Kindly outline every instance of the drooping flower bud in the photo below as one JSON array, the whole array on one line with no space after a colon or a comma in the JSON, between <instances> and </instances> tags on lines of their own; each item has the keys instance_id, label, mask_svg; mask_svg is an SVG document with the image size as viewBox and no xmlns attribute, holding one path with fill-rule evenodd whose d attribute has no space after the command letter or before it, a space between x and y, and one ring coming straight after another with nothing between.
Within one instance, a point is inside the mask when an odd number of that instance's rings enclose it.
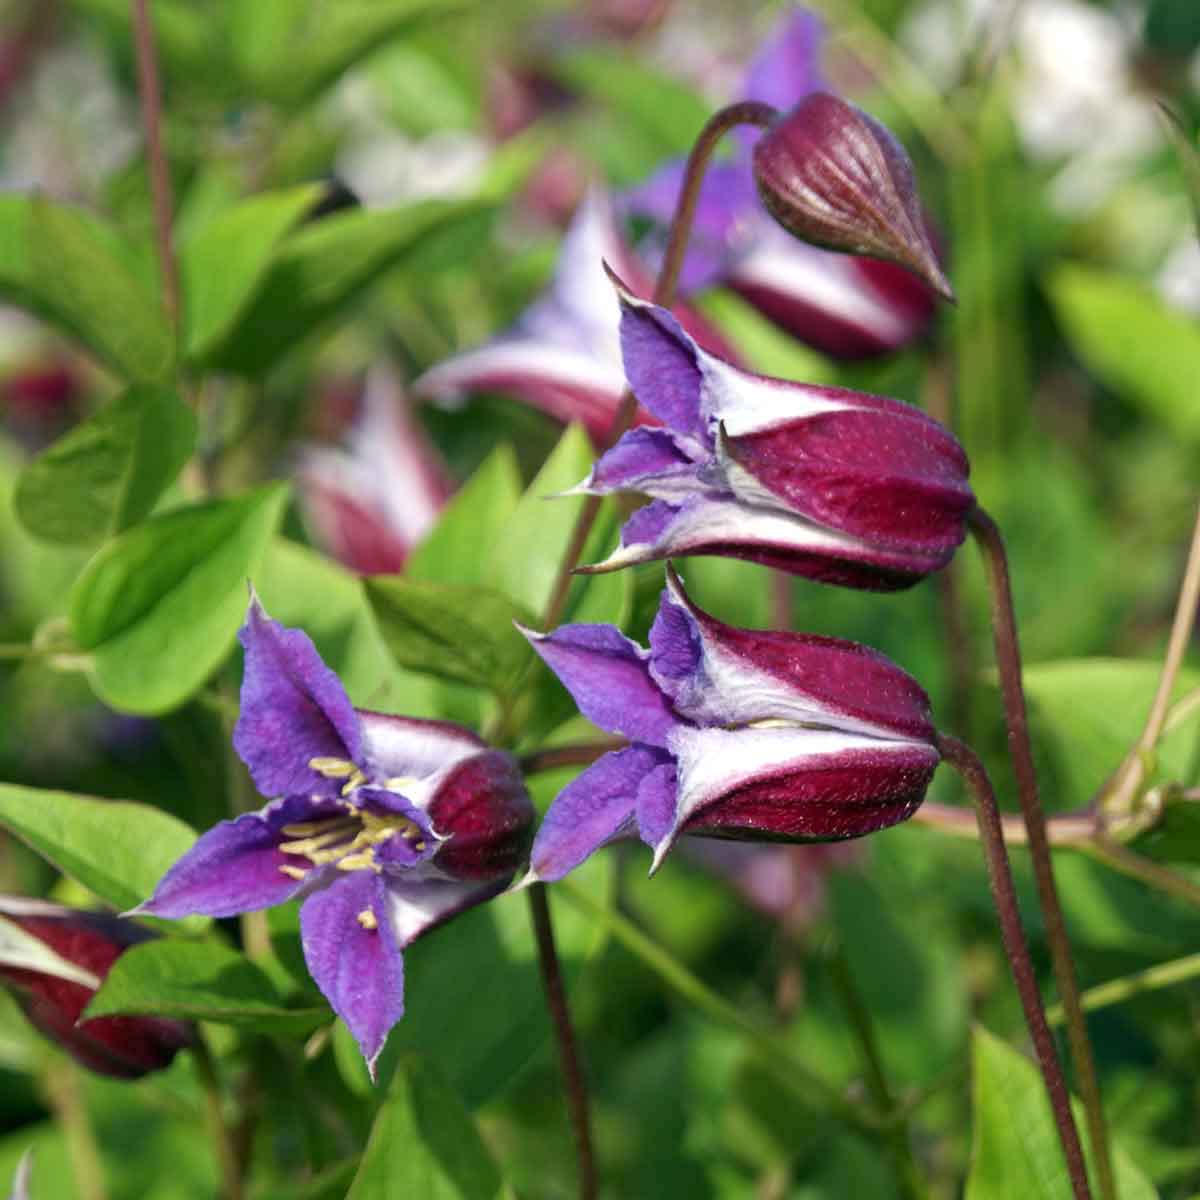
<instances>
[{"instance_id":1,"label":"drooping flower bud","mask_svg":"<svg viewBox=\"0 0 1200 1200\"><path fill-rule=\"evenodd\" d=\"M83 1012L117 958L131 946L155 936L135 922L107 914L77 910L46 902L8 896L0 897L0 980L11 989L30 1022L83 1066L102 1074L131 1080L169 1065L177 1051L192 1041L191 1027L183 1022L147 1016L101 1017L79 1021Z\"/></svg>"},{"instance_id":2,"label":"drooping flower bud","mask_svg":"<svg viewBox=\"0 0 1200 1200\"><path fill-rule=\"evenodd\" d=\"M948 300L955 299L927 232L910 161L902 146L883 125L851 104L827 92L814 92L774 122L753 148L753 168L760 195L771 215L794 236L824 248L894 261L908 268Z\"/></svg>"}]
</instances>

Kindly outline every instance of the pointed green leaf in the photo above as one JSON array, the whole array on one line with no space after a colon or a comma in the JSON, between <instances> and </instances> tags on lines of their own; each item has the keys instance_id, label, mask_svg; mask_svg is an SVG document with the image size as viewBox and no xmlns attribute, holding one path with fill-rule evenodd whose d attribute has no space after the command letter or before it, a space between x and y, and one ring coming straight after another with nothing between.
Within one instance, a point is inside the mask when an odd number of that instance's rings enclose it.
<instances>
[{"instance_id":1,"label":"pointed green leaf","mask_svg":"<svg viewBox=\"0 0 1200 1200\"><path fill-rule=\"evenodd\" d=\"M532 616L502 593L490 589L429 583L398 576L369 578L365 588L381 633L396 661L403 667L483 688L503 696L512 693L532 661L532 650L512 622L530 623Z\"/></svg>"},{"instance_id":2,"label":"pointed green leaf","mask_svg":"<svg viewBox=\"0 0 1200 1200\"><path fill-rule=\"evenodd\" d=\"M471 1118L452 1089L425 1058L407 1054L399 1065L385 1101L378 1114L347 1200L390 1200L402 1196L433 1200L501 1200L508 1192Z\"/></svg>"},{"instance_id":3,"label":"pointed green leaf","mask_svg":"<svg viewBox=\"0 0 1200 1200\"><path fill-rule=\"evenodd\" d=\"M132 908L147 898L168 868L195 843L195 832L178 818L151 806L11 784L0 784L0 824L61 871L119 910Z\"/></svg>"},{"instance_id":4,"label":"pointed green leaf","mask_svg":"<svg viewBox=\"0 0 1200 1200\"><path fill-rule=\"evenodd\" d=\"M484 582L484 565L488 555L500 542L504 528L517 506L522 491L521 478L515 455L510 446L502 444L494 450L450 501L434 528L413 552L406 565L406 574L411 578L449 584L478 585Z\"/></svg>"},{"instance_id":5,"label":"pointed green leaf","mask_svg":"<svg viewBox=\"0 0 1200 1200\"><path fill-rule=\"evenodd\" d=\"M986 1030L976 1027L972 1047L974 1132L971 1167L964 1200L1071 1200L1072 1192L1043 1081L1033 1063ZM1113 1155L1117 1187L1122 1200L1158 1200L1155 1188L1118 1147ZM1082 1107L1074 1102L1076 1125L1083 1130Z\"/></svg>"},{"instance_id":6,"label":"pointed green leaf","mask_svg":"<svg viewBox=\"0 0 1200 1200\"><path fill-rule=\"evenodd\" d=\"M200 359L230 334L240 315L265 276L278 243L320 196L320 186L308 185L257 195L223 212L187 241L180 251L180 270L185 326L185 353L189 358Z\"/></svg>"},{"instance_id":7,"label":"pointed green leaf","mask_svg":"<svg viewBox=\"0 0 1200 1200\"><path fill-rule=\"evenodd\" d=\"M14 500L17 514L28 531L45 540L73 544L91 543L131 526L147 514L190 457L195 445L197 426L193 412L170 390L137 386L71 430L27 464L18 480Z\"/></svg>"},{"instance_id":8,"label":"pointed green leaf","mask_svg":"<svg viewBox=\"0 0 1200 1200\"><path fill-rule=\"evenodd\" d=\"M273 484L239 498L187 507L149 520L109 543L92 559L77 582L71 598L70 621L77 644L93 653L92 682L99 696L115 708L154 715L176 707L197 690L230 651L247 604L246 587L282 517L287 495L285 487Z\"/></svg>"},{"instance_id":9,"label":"pointed green leaf","mask_svg":"<svg viewBox=\"0 0 1200 1200\"><path fill-rule=\"evenodd\" d=\"M305 1033L330 1020L329 1010L324 1005L289 1009L268 975L241 953L214 942L196 942L165 938L133 946L118 958L85 1012L85 1017L125 1014L148 1014L182 1019L205 1020L273 1034Z\"/></svg>"}]
</instances>

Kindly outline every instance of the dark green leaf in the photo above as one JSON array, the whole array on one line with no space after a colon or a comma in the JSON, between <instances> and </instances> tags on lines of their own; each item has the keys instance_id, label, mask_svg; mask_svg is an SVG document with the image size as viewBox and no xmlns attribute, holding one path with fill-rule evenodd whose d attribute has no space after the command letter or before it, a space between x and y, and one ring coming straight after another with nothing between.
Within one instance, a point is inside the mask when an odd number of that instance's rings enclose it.
<instances>
[{"instance_id":1,"label":"dark green leaf","mask_svg":"<svg viewBox=\"0 0 1200 1200\"><path fill-rule=\"evenodd\" d=\"M971 1167L964 1200L1070 1200L1072 1192L1043 1082L1034 1063L979 1026L972 1041L974 1132ZM1156 1200L1158 1193L1132 1162L1117 1148L1114 1163L1117 1184L1122 1200ZM1074 1104L1077 1126L1083 1128L1081 1107Z\"/></svg>"},{"instance_id":2,"label":"dark green leaf","mask_svg":"<svg viewBox=\"0 0 1200 1200\"><path fill-rule=\"evenodd\" d=\"M387 1097L378 1114L347 1200L390 1200L402 1196L432 1200L500 1200L507 1192L472 1120L451 1087L424 1058L406 1054L397 1069Z\"/></svg>"},{"instance_id":3,"label":"dark green leaf","mask_svg":"<svg viewBox=\"0 0 1200 1200\"><path fill-rule=\"evenodd\" d=\"M530 646L512 624L516 619L527 625L533 618L504 594L490 589L418 581L399 576L373 578L366 582L367 595L387 647L401 666L509 695L531 662Z\"/></svg>"},{"instance_id":4,"label":"dark green leaf","mask_svg":"<svg viewBox=\"0 0 1200 1200\"><path fill-rule=\"evenodd\" d=\"M189 358L203 359L210 349L228 336L268 270L278 242L319 197L321 189L315 184L280 191L259 194L221 213L185 243L180 252L180 268L185 326L185 353Z\"/></svg>"},{"instance_id":5,"label":"dark green leaf","mask_svg":"<svg viewBox=\"0 0 1200 1200\"><path fill-rule=\"evenodd\" d=\"M94 542L129 527L147 514L189 458L195 445L197 427L195 415L173 392L151 387L134 388L73 429L33 459L21 472L13 503L22 522L29 531L44 540L75 544Z\"/></svg>"},{"instance_id":6,"label":"dark green leaf","mask_svg":"<svg viewBox=\"0 0 1200 1200\"><path fill-rule=\"evenodd\" d=\"M146 714L162 713L178 705L198 689L229 652L247 605L246 586L282 517L287 491L273 484L239 498L187 507L150 520L110 542L93 558L76 583L71 600L70 621L77 644L93 653L92 683L99 695L113 707Z\"/></svg>"},{"instance_id":7,"label":"dark green leaf","mask_svg":"<svg viewBox=\"0 0 1200 1200\"><path fill-rule=\"evenodd\" d=\"M325 1006L289 1010L269 977L243 954L214 942L196 942L165 938L132 947L119 957L84 1013L88 1017L122 1014L141 1014L210 1021L274 1034L305 1033L330 1019Z\"/></svg>"},{"instance_id":8,"label":"dark green leaf","mask_svg":"<svg viewBox=\"0 0 1200 1200\"><path fill-rule=\"evenodd\" d=\"M177 818L151 806L9 784L0 784L0 823L64 873L119 910L129 909L145 900L166 871L195 841L195 832Z\"/></svg>"}]
</instances>

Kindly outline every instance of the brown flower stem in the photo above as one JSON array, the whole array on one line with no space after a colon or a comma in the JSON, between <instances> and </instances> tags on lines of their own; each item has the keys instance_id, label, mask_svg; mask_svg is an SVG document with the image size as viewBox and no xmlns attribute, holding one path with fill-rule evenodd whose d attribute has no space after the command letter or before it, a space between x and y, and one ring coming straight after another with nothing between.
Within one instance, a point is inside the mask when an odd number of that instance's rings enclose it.
<instances>
[{"instance_id":1,"label":"brown flower stem","mask_svg":"<svg viewBox=\"0 0 1200 1200\"><path fill-rule=\"evenodd\" d=\"M587 1087L571 1020L554 937L545 884L535 882L527 889L531 918L536 938L542 983L557 1042L568 1107L576 1141L580 1200L595 1200L598 1195L598 1180L592 1142Z\"/></svg>"},{"instance_id":2,"label":"brown flower stem","mask_svg":"<svg viewBox=\"0 0 1200 1200\"><path fill-rule=\"evenodd\" d=\"M523 775L529 775L569 766L587 766L608 752L620 749L629 744L622 737L598 741L557 746L520 756L518 760Z\"/></svg>"},{"instance_id":3,"label":"brown flower stem","mask_svg":"<svg viewBox=\"0 0 1200 1200\"><path fill-rule=\"evenodd\" d=\"M172 326L178 329L180 320L180 294L177 264L172 246L171 231L173 202L170 176L161 135L162 102L152 23L148 8L148 0L131 0L131 22L133 28L141 109L151 186L157 252L162 283L162 302Z\"/></svg>"},{"instance_id":4,"label":"brown flower stem","mask_svg":"<svg viewBox=\"0 0 1200 1200\"><path fill-rule=\"evenodd\" d=\"M1021 923L1020 912L1004 839L1003 827L992 786L981 761L966 744L944 734L938 737L938 747L945 761L961 775L975 803L991 888L1006 952L1043 1077L1066 1162L1075 1200L1090 1200L1091 1194L1082 1150L1072 1114L1068 1089L1050 1032Z\"/></svg>"},{"instance_id":5,"label":"brown flower stem","mask_svg":"<svg viewBox=\"0 0 1200 1200\"><path fill-rule=\"evenodd\" d=\"M198 1032L192 1050L194 1065L205 1096L207 1117L222 1182L221 1200L243 1200L245 1192L232 1132L224 1117L221 1085L213 1056L202 1033Z\"/></svg>"},{"instance_id":6,"label":"brown flower stem","mask_svg":"<svg viewBox=\"0 0 1200 1200\"><path fill-rule=\"evenodd\" d=\"M877 1108L881 1113L894 1114L896 1118L888 1129L888 1144L894 1160L897 1183L908 1200L927 1200L929 1190L913 1154L907 1118L898 1108L887 1078L879 1045L870 1013L857 987L845 952L839 944L828 960L829 973L859 1046L865 1070L867 1087Z\"/></svg>"},{"instance_id":7,"label":"brown flower stem","mask_svg":"<svg viewBox=\"0 0 1200 1200\"><path fill-rule=\"evenodd\" d=\"M1063 914L1057 895L1045 818L1040 800L1023 687L1020 650L1006 549L998 525L978 505L969 516L969 527L982 553L989 586L995 653L1008 730L1009 747L1054 974L1066 1018L1068 1042L1085 1111L1101 1200L1117 1200L1106 1120Z\"/></svg>"},{"instance_id":8,"label":"brown flower stem","mask_svg":"<svg viewBox=\"0 0 1200 1200\"><path fill-rule=\"evenodd\" d=\"M741 124L765 126L778 114L769 106L753 100L722 107L703 127L688 157L684 178L668 234L668 242L652 297L654 303L670 309L675 301L676 285L690 235L703 178L715 148L725 134ZM600 509L601 496L588 495L582 506L544 613L543 628L550 629L558 623L564 612L574 570L578 565ZM627 389L600 448L601 453L612 447L632 424L637 410L637 398Z\"/></svg>"},{"instance_id":9,"label":"brown flower stem","mask_svg":"<svg viewBox=\"0 0 1200 1200\"><path fill-rule=\"evenodd\" d=\"M788 631L792 630L792 605L793 593L792 589L793 577L787 572L772 569L768 571L768 596L770 616L770 627L775 630Z\"/></svg>"},{"instance_id":10,"label":"brown flower stem","mask_svg":"<svg viewBox=\"0 0 1200 1200\"><path fill-rule=\"evenodd\" d=\"M923 825L948 835L975 840L978 836L978 824L970 809L928 802L920 807L911 819L912 823ZM1046 832L1050 845L1085 849L1095 835L1095 816L1091 809L1055 815L1046 821ZM1028 845L1028 835L1024 819L1018 815L1003 814L1001 819L1006 842L1016 845Z\"/></svg>"}]
</instances>

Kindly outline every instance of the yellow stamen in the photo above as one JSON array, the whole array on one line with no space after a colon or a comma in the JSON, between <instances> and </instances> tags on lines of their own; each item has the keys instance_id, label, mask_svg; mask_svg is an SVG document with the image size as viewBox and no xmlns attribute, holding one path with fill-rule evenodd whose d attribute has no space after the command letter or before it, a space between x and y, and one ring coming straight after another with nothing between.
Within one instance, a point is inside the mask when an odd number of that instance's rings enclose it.
<instances>
[{"instance_id":1,"label":"yellow stamen","mask_svg":"<svg viewBox=\"0 0 1200 1200\"><path fill-rule=\"evenodd\" d=\"M346 841L346 836L354 826L346 828L335 828L316 836L281 843L279 847L284 853L303 855L313 861L318 861L314 854L326 852L324 848L336 843L340 845Z\"/></svg>"},{"instance_id":2,"label":"yellow stamen","mask_svg":"<svg viewBox=\"0 0 1200 1200\"><path fill-rule=\"evenodd\" d=\"M286 825L281 830L282 834L290 838L304 838L323 833L336 827L341 827L347 830L354 828L359 824L355 809L355 815L338 818L327 818L316 821Z\"/></svg>"},{"instance_id":3,"label":"yellow stamen","mask_svg":"<svg viewBox=\"0 0 1200 1200\"><path fill-rule=\"evenodd\" d=\"M297 867L289 865L280 865L279 871L292 878L301 881L307 876L307 870Z\"/></svg>"},{"instance_id":4,"label":"yellow stamen","mask_svg":"<svg viewBox=\"0 0 1200 1200\"><path fill-rule=\"evenodd\" d=\"M316 757L309 760L308 767L320 774L330 779L345 778L354 774L357 770L354 764L348 760L339 759L334 757Z\"/></svg>"},{"instance_id":5,"label":"yellow stamen","mask_svg":"<svg viewBox=\"0 0 1200 1200\"><path fill-rule=\"evenodd\" d=\"M345 856L337 861L336 865L339 870L346 871L365 869L370 869L378 873L383 869L374 861L374 850L369 848L357 854Z\"/></svg>"},{"instance_id":6,"label":"yellow stamen","mask_svg":"<svg viewBox=\"0 0 1200 1200\"><path fill-rule=\"evenodd\" d=\"M344 798L357 788L367 782L365 775L359 769L355 768L347 781L342 788L341 794Z\"/></svg>"},{"instance_id":7,"label":"yellow stamen","mask_svg":"<svg viewBox=\"0 0 1200 1200\"><path fill-rule=\"evenodd\" d=\"M402 792L406 787L418 785L419 780L415 777L396 777L387 779L384 786L390 791Z\"/></svg>"},{"instance_id":8,"label":"yellow stamen","mask_svg":"<svg viewBox=\"0 0 1200 1200\"><path fill-rule=\"evenodd\" d=\"M370 909L365 909L357 914L356 918L361 927L365 930L372 931L378 929L378 922L374 912Z\"/></svg>"}]
</instances>

